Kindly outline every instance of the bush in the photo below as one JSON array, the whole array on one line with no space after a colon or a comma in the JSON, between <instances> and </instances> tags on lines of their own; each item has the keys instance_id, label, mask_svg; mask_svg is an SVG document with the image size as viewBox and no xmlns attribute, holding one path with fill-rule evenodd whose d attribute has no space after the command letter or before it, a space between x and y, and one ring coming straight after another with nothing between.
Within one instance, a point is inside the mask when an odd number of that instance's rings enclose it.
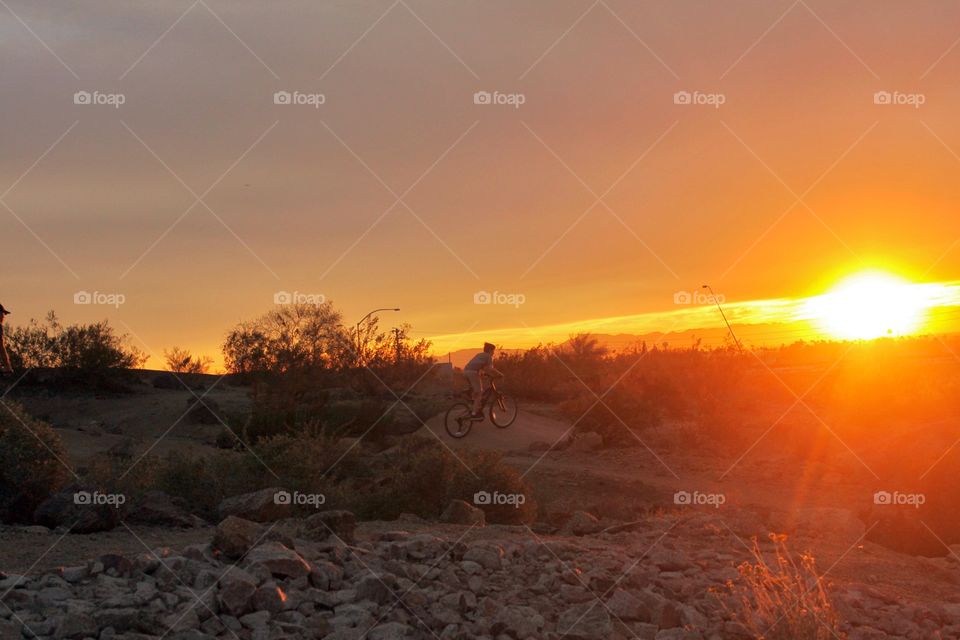
<instances>
[{"instance_id":1,"label":"bush","mask_svg":"<svg viewBox=\"0 0 960 640\"><path fill-rule=\"evenodd\" d=\"M52 310L43 323L32 318L26 327L17 326L8 332L7 340L12 362L16 368L64 368L86 370L127 369L141 367L149 356L128 344L127 336L117 334L107 321L85 325L79 324L62 326Z\"/></svg>"},{"instance_id":2,"label":"bush","mask_svg":"<svg viewBox=\"0 0 960 640\"><path fill-rule=\"evenodd\" d=\"M250 450L238 451L220 451L201 456L172 451L164 456L145 456L131 470L129 457L100 456L90 468L91 482L109 491L122 493L135 498L148 490L156 489L183 500L190 511L211 521L216 521L218 504L225 498L275 486L307 493L322 493L327 496L327 508L351 508L339 497L342 492L338 486L347 475L354 479L367 473L363 466L356 464L358 448L348 451L346 445L308 434L295 434L264 439Z\"/></svg>"},{"instance_id":3,"label":"bush","mask_svg":"<svg viewBox=\"0 0 960 640\"><path fill-rule=\"evenodd\" d=\"M209 356L194 356L187 350L176 346L169 350L163 352L166 364L168 370L175 373L198 374L205 374L209 372L210 367L213 363L213 359Z\"/></svg>"},{"instance_id":4,"label":"bush","mask_svg":"<svg viewBox=\"0 0 960 640\"><path fill-rule=\"evenodd\" d=\"M28 522L39 504L64 485L68 478L65 451L60 437L48 424L32 418L17 404L2 401L0 408L0 519L4 522Z\"/></svg>"},{"instance_id":5,"label":"bush","mask_svg":"<svg viewBox=\"0 0 960 640\"><path fill-rule=\"evenodd\" d=\"M745 562L739 567L740 579L738 594L742 608L738 615L742 624L754 637L769 640L826 640L845 637L839 626L839 617L832 605L824 581L817 573L814 558L808 554L801 555L798 562L790 555L783 535L770 535L771 539L776 545L772 564L766 560L755 539L752 551L755 563Z\"/></svg>"},{"instance_id":6,"label":"bush","mask_svg":"<svg viewBox=\"0 0 960 640\"><path fill-rule=\"evenodd\" d=\"M526 501L521 505L482 505L489 522L505 524L520 524L533 522L536 515L536 505L531 492L514 469L503 464L499 455L492 452L458 452L459 459L441 445L428 439L419 438L405 440L397 451L385 456L385 469L391 470L390 483L362 496L357 507L358 514L363 518L391 520L403 513L412 513L427 519L437 519L452 499L460 499L472 503L477 492L524 495Z\"/></svg>"}]
</instances>

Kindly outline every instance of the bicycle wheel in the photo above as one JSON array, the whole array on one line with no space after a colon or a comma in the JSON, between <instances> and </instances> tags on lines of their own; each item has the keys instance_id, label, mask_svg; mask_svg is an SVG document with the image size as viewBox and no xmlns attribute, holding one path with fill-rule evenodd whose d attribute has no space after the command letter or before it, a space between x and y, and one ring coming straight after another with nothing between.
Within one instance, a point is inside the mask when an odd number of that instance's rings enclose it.
<instances>
[{"instance_id":1,"label":"bicycle wheel","mask_svg":"<svg viewBox=\"0 0 960 640\"><path fill-rule=\"evenodd\" d=\"M469 433L473 422L470 418L472 411L470 406L464 402L458 402L449 408L445 417L445 428L448 434L454 438L463 438Z\"/></svg>"},{"instance_id":2,"label":"bicycle wheel","mask_svg":"<svg viewBox=\"0 0 960 640\"><path fill-rule=\"evenodd\" d=\"M518 413L518 407L516 401L511 397L500 393L492 402L490 406L489 417L491 422L499 428L506 428L513 424L517 417Z\"/></svg>"}]
</instances>

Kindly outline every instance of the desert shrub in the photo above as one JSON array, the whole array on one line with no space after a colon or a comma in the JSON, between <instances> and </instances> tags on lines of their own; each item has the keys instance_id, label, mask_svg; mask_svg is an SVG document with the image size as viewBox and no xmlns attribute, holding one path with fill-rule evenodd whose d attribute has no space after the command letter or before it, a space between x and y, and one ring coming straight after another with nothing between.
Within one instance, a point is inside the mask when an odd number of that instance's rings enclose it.
<instances>
[{"instance_id":1,"label":"desert shrub","mask_svg":"<svg viewBox=\"0 0 960 640\"><path fill-rule=\"evenodd\" d=\"M772 564L768 562L754 538L753 545L753 562L744 562L738 569L741 581L734 587L739 597L741 608L737 615L740 621L753 637L766 640L826 640L846 637L839 627L840 620L831 602L825 582L817 573L814 558L808 554L801 554L798 560L791 555L785 543L786 536L772 534L771 539L776 545Z\"/></svg>"},{"instance_id":2,"label":"desert shrub","mask_svg":"<svg viewBox=\"0 0 960 640\"><path fill-rule=\"evenodd\" d=\"M176 373L199 374L205 374L209 372L210 367L213 363L213 359L208 356L194 356L187 350L176 346L171 349L163 351L165 362L168 370Z\"/></svg>"},{"instance_id":3,"label":"desert shrub","mask_svg":"<svg viewBox=\"0 0 960 640\"><path fill-rule=\"evenodd\" d=\"M342 323L341 315L329 301L322 304L290 304L280 305L255 320L239 324L229 333L223 346L225 365L228 372L235 373L267 372L280 373L319 368L337 368L353 360L353 343Z\"/></svg>"},{"instance_id":4,"label":"desert shrub","mask_svg":"<svg viewBox=\"0 0 960 640\"><path fill-rule=\"evenodd\" d=\"M65 449L59 436L49 425L28 415L19 404L0 401L0 478L0 519L4 522L25 522L30 520L37 506L65 483L68 478Z\"/></svg>"},{"instance_id":5,"label":"desert shrub","mask_svg":"<svg viewBox=\"0 0 960 640\"><path fill-rule=\"evenodd\" d=\"M46 368L55 367L85 370L98 370L141 367L146 361L148 356L130 345L126 335L118 335L106 320L94 324L62 326L52 310L43 323L31 318L27 326L17 326L8 332L7 339L12 362L17 368Z\"/></svg>"},{"instance_id":6,"label":"desert shrub","mask_svg":"<svg viewBox=\"0 0 960 640\"><path fill-rule=\"evenodd\" d=\"M243 441L249 444L265 438L281 435L286 435L309 429L316 430L321 423L329 395L321 389L321 385L310 371L303 372L264 376L253 385L251 396L251 411L242 433Z\"/></svg>"},{"instance_id":7,"label":"desert shrub","mask_svg":"<svg viewBox=\"0 0 960 640\"><path fill-rule=\"evenodd\" d=\"M173 451L163 456L148 455L133 464L133 458L102 455L88 468L88 480L100 487L135 498L148 490L156 489L182 499L192 512L214 522L217 516L217 506L228 497L276 486L307 493L323 493L328 496L327 507L350 507L341 498L340 484L347 478L354 480L369 473L367 468L357 463L358 451L315 434L302 433L266 438L250 449L239 451L221 451L200 455Z\"/></svg>"},{"instance_id":8,"label":"desert shrub","mask_svg":"<svg viewBox=\"0 0 960 640\"><path fill-rule=\"evenodd\" d=\"M525 496L525 502L517 507L510 504L490 504L482 506L489 522L507 524L531 523L536 515L536 505L531 492L514 469L503 464L499 455L492 452L462 452L455 455L432 440L418 438L405 440L397 450L384 458L384 469L389 472L389 481L357 498L356 505L359 514L364 518L391 520L403 513L412 513L428 519L436 519L454 498L473 503L475 494L482 492Z\"/></svg>"}]
</instances>

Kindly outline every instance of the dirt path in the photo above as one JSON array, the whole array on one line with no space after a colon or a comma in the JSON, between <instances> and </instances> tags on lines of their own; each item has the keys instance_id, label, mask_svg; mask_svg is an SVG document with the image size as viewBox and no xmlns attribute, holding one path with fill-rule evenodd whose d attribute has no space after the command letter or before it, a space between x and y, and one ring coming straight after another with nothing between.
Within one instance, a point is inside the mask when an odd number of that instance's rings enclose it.
<instances>
[{"instance_id":1,"label":"dirt path","mask_svg":"<svg viewBox=\"0 0 960 640\"><path fill-rule=\"evenodd\" d=\"M537 414L521 408L515 422L509 427L500 430L487 419L482 422L474 424L469 434L463 438L454 438L448 435L444 426L444 414L440 414L430 419L421 430L427 429L453 448L476 448L494 450L505 452L524 452L529 450L531 443L542 442L552 445L568 436L572 431L570 423Z\"/></svg>"}]
</instances>

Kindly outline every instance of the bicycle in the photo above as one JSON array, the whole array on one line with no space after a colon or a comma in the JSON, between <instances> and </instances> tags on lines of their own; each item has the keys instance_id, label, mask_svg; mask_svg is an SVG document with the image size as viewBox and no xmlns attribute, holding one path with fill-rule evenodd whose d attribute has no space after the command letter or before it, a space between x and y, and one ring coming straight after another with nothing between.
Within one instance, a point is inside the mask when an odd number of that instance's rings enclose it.
<instances>
[{"instance_id":1,"label":"bicycle","mask_svg":"<svg viewBox=\"0 0 960 640\"><path fill-rule=\"evenodd\" d=\"M445 418L445 427L448 434L454 438L463 438L469 433L474 423L482 422L485 418L483 414L486 406L489 419L498 428L506 428L513 424L518 414L518 408L516 402L512 397L502 393L496 388L495 382L491 381L488 387L482 393L480 415L475 417L472 413L472 391L468 390L461 395L470 401L458 401L448 409Z\"/></svg>"}]
</instances>

